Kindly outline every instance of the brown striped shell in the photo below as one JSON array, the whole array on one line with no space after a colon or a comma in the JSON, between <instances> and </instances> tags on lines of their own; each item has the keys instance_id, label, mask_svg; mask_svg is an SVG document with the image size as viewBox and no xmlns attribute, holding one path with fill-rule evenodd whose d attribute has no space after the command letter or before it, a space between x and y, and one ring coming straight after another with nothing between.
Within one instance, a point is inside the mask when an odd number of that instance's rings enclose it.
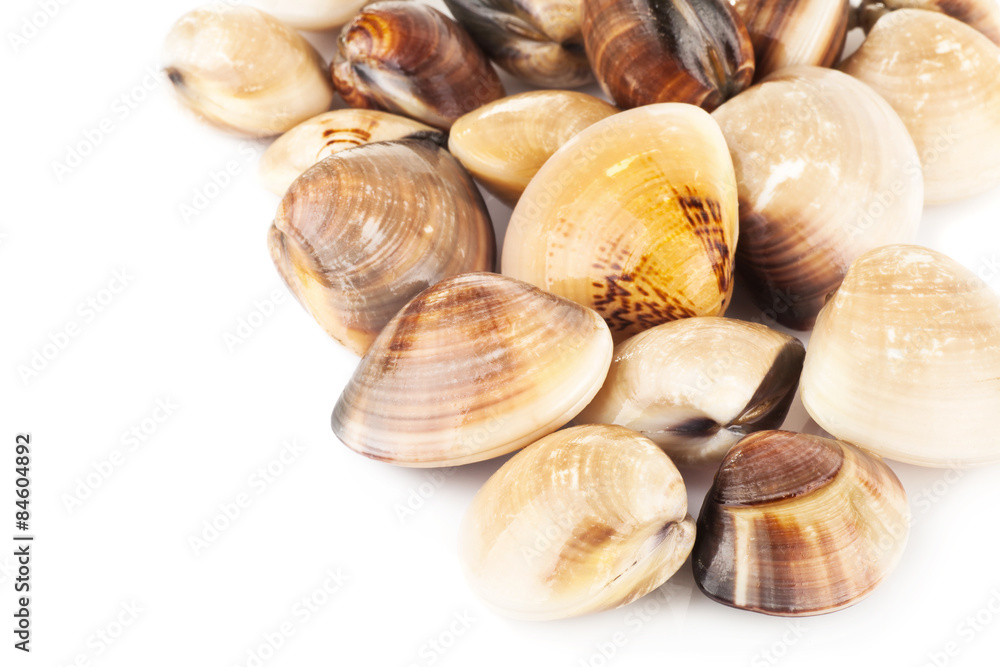
<instances>
[{"instance_id":1,"label":"brown striped shell","mask_svg":"<svg viewBox=\"0 0 1000 667\"><path fill-rule=\"evenodd\" d=\"M505 237L502 259L502 272L599 311L618 340L667 321L687 317L722 314L730 302L738 220L735 175L727 147L717 124L700 108L685 104L655 104L618 113L585 129L555 152L533 178L514 210Z\"/></svg>"},{"instance_id":2,"label":"brown striped shell","mask_svg":"<svg viewBox=\"0 0 1000 667\"><path fill-rule=\"evenodd\" d=\"M460 164L442 147L426 138L369 144L335 154L311 167L292 183L280 204L268 240L273 261L292 293L330 335L359 355L364 353L383 327L410 298L445 277L459 273L493 269L495 258L495 243L491 220L476 186Z\"/></svg>"},{"instance_id":3,"label":"brown striped shell","mask_svg":"<svg viewBox=\"0 0 1000 667\"><path fill-rule=\"evenodd\" d=\"M746 28L727 0L583 0L583 33L586 51L596 78L606 93L623 109L663 102L682 102L700 106L710 111L751 84L754 72L753 46Z\"/></svg>"},{"instance_id":4,"label":"brown striped shell","mask_svg":"<svg viewBox=\"0 0 1000 667\"><path fill-rule=\"evenodd\" d=\"M335 88L351 107L378 109L408 116L441 129L447 129L460 116L484 104L505 96L504 88L489 61L465 30L436 9L416 2L389 0L368 5L341 31L331 69Z\"/></svg>"},{"instance_id":5,"label":"brown striped shell","mask_svg":"<svg viewBox=\"0 0 1000 667\"><path fill-rule=\"evenodd\" d=\"M318 115L296 126L277 139L262 155L258 169L259 178L266 188L281 197L293 181L310 166L340 151L369 143L419 137L429 137L443 144L443 135L436 129L405 117L370 109L340 109Z\"/></svg>"},{"instance_id":6,"label":"brown striped shell","mask_svg":"<svg viewBox=\"0 0 1000 667\"><path fill-rule=\"evenodd\" d=\"M830 67L838 62L846 41L850 12L850 0L728 0L734 7L746 26L753 42L755 57L755 79L759 80L783 67L794 65L810 65Z\"/></svg>"},{"instance_id":7,"label":"brown striped shell","mask_svg":"<svg viewBox=\"0 0 1000 667\"><path fill-rule=\"evenodd\" d=\"M657 443L678 464L718 463L733 444L750 432L777 428L783 423L797 387L806 351L799 340L756 323L716 317L695 317L665 323L636 335L616 346L613 361L603 387L591 403L576 417L576 424L605 423L621 425L636 430Z\"/></svg>"},{"instance_id":8,"label":"brown striped shell","mask_svg":"<svg viewBox=\"0 0 1000 667\"><path fill-rule=\"evenodd\" d=\"M1000 4L995 0L862 0L858 11L859 16L858 22L867 33L881 17L890 12L900 9L919 9L942 13L969 25L983 34L1000 47Z\"/></svg>"},{"instance_id":9,"label":"brown striped shell","mask_svg":"<svg viewBox=\"0 0 1000 667\"><path fill-rule=\"evenodd\" d=\"M444 0L455 19L465 27L490 57L502 68L519 78L535 86L553 88L571 88L581 86L591 81L593 76L582 44L580 0Z\"/></svg>"},{"instance_id":10,"label":"brown striped shell","mask_svg":"<svg viewBox=\"0 0 1000 667\"><path fill-rule=\"evenodd\" d=\"M902 122L890 106L868 87L836 70L802 66L783 69L717 109L713 114L727 140L736 170L740 204L740 243L737 249L737 267L759 307L779 322L794 329L810 330L828 294L837 288L852 261L870 249L886 244L911 242L915 238L923 207L923 182L918 154Z\"/></svg>"},{"instance_id":11,"label":"brown striped shell","mask_svg":"<svg viewBox=\"0 0 1000 667\"><path fill-rule=\"evenodd\" d=\"M575 416L600 388L611 360L612 341L606 325L595 312L524 283L497 274L475 273L450 277L416 296L389 322L360 363L337 402L332 415L332 430L347 447L368 457L400 465L418 467L452 466L480 461L512 452L561 427Z\"/></svg>"},{"instance_id":12,"label":"brown striped shell","mask_svg":"<svg viewBox=\"0 0 1000 667\"><path fill-rule=\"evenodd\" d=\"M233 6L218 3L191 11L176 22L166 37L163 49L163 69L178 100L201 118L223 129L252 136L268 136L281 133L330 107L334 93L322 59L313 47L295 31L271 16L251 7Z\"/></svg>"},{"instance_id":13,"label":"brown striped shell","mask_svg":"<svg viewBox=\"0 0 1000 667\"><path fill-rule=\"evenodd\" d=\"M451 129L448 142L449 149L483 186L512 208L530 181L541 167L556 150L585 128L617 112L616 108L600 99L578 92L558 90L528 92L503 98L472 111L458 119Z\"/></svg>"},{"instance_id":14,"label":"brown striped shell","mask_svg":"<svg viewBox=\"0 0 1000 667\"><path fill-rule=\"evenodd\" d=\"M527 447L500 468L476 494L460 530L460 555L469 585L491 608L510 617L535 620L563 618L614 608L632 602L660 586L684 564L694 541L695 523L688 513L685 484L671 460L648 439L619 426L591 425L556 432Z\"/></svg>"},{"instance_id":15,"label":"brown striped shell","mask_svg":"<svg viewBox=\"0 0 1000 667\"><path fill-rule=\"evenodd\" d=\"M893 471L878 458L845 442L785 431L764 431L744 437L725 457L703 505L697 524L698 533L692 556L695 579L700 589L714 600L733 607L779 616L806 616L826 613L849 607L871 594L898 563L908 538L910 517L905 491Z\"/></svg>"}]
</instances>

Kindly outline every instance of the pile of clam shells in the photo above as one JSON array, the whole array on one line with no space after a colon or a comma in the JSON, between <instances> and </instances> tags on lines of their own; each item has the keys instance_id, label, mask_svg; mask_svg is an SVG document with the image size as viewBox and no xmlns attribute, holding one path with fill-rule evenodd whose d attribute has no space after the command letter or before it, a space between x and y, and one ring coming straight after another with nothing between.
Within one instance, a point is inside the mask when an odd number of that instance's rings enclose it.
<instances>
[{"instance_id":1,"label":"pile of clam shells","mask_svg":"<svg viewBox=\"0 0 1000 667\"><path fill-rule=\"evenodd\" d=\"M905 489L883 458L924 466L965 466L1000 462L1000 442L992 423L1000 410L1000 295L947 255L913 244L924 207L1000 187L1000 4L991 0L761 0L444 0L452 15L410 0L256 0L259 7L212 5L181 17L166 38L164 67L180 102L200 117L228 131L256 137L279 135L259 162L261 183L282 198L267 239L274 263L291 292L329 335L362 358L332 412L332 431L350 450L403 467L455 466L512 454L475 496L461 529L460 550L469 583L486 604L511 617L553 619L618 607L658 588L689 560L700 590L722 604L772 615L813 615L845 608L870 595L902 558L910 521ZM781 300L777 323L811 335L808 349L795 337L761 324L724 318L738 280L764 310ZM676 465L718 470L696 522L688 512L685 482ZM803 406L830 438L779 430L800 385ZM500 249L479 186L514 209ZM296 30L340 30L330 65ZM495 66L539 90L507 96ZM857 27L868 32L858 51L841 61L847 33ZM569 89L596 81L607 100ZM330 110L337 95L350 107Z\"/></svg>"}]
</instances>

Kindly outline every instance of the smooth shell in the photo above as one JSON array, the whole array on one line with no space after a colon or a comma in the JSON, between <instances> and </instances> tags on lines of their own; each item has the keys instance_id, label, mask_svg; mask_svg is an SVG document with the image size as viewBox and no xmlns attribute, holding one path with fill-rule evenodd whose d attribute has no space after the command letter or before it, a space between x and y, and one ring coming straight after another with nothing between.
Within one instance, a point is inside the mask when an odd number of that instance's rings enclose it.
<instances>
[{"instance_id":1,"label":"smooth shell","mask_svg":"<svg viewBox=\"0 0 1000 667\"><path fill-rule=\"evenodd\" d=\"M163 51L163 68L178 99L198 116L224 129L253 136L268 136L284 132L304 120L328 109L333 99L333 89L320 56L298 33L269 15L250 7L219 4L191 11L175 23L166 38Z\"/></svg>"},{"instance_id":2,"label":"smooth shell","mask_svg":"<svg viewBox=\"0 0 1000 667\"><path fill-rule=\"evenodd\" d=\"M685 562L694 541L695 523L688 513L685 484L670 459L649 440L627 429L614 426L584 426L553 433L520 452L489 479L475 497L467 513L460 533L460 555L470 586L494 610L511 617L535 620L563 618L618 607L637 599L662 585Z\"/></svg>"},{"instance_id":3,"label":"smooth shell","mask_svg":"<svg viewBox=\"0 0 1000 667\"><path fill-rule=\"evenodd\" d=\"M448 143L449 149L484 187L510 206L514 206L531 179L554 152L583 129L617 112L616 108L597 98L578 92L554 90L527 92L497 100L459 118L452 127Z\"/></svg>"},{"instance_id":4,"label":"smooth shell","mask_svg":"<svg viewBox=\"0 0 1000 667\"><path fill-rule=\"evenodd\" d=\"M367 0L249 0L251 4L272 15L294 28L313 31L328 30L342 26L354 16Z\"/></svg>"},{"instance_id":5,"label":"smooth shell","mask_svg":"<svg viewBox=\"0 0 1000 667\"><path fill-rule=\"evenodd\" d=\"M539 170L515 208L506 233L502 258L503 273L598 310L619 339L670 320L701 315L722 315L730 301L738 222L735 177L729 153L717 124L702 109L686 104L659 104L618 113L583 130L563 146Z\"/></svg>"},{"instance_id":6,"label":"smooth shell","mask_svg":"<svg viewBox=\"0 0 1000 667\"><path fill-rule=\"evenodd\" d=\"M907 542L910 518L905 492L896 475L881 460L845 442L784 431L764 431L745 437L725 457L702 507L697 526L698 536L692 554L695 579L700 589L716 601L733 607L779 616L807 616L831 612L851 606L871 594L898 563Z\"/></svg>"},{"instance_id":7,"label":"smooth shell","mask_svg":"<svg viewBox=\"0 0 1000 667\"><path fill-rule=\"evenodd\" d=\"M636 430L657 443L678 464L718 463L733 444L749 433L781 426L796 391L806 349L799 340L755 323L715 317L699 317L668 322L641 333L616 346L613 361L603 387L591 403L577 416L576 423L613 423Z\"/></svg>"},{"instance_id":8,"label":"smooth shell","mask_svg":"<svg viewBox=\"0 0 1000 667\"><path fill-rule=\"evenodd\" d=\"M813 419L829 433L886 457L918 465L944 467L1000 462L1000 441L994 424L1000 411L1000 296L974 274L947 256L919 246L888 246L868 253L854 262L841 287L823 310L810 340L801 383L803 404Z\"/></svg>"},{"instance_id":9,"label":"smooth shell","mask_svg":"<svg viewBox=\"0 0 1000 667\"><path fill-rule=\"evenodd\" d=\"M1000 151L992 149L1000 144L1000 48L974 29L941 13L904 9L889 13L878 21L857 52L839 66L842 70L866 83L890 103L905 124L921 156L925 185L925 204L945 203L980 193L1000 185Z\"/></svg>"},{"instance_id":10,"label":"smooth shell","mask_svg":"<svg viewBox=\"0 0 1000 667\"><path fill-rule=\"evenodd\" d=\"M487 58L463 28L434 8L419 3L390 0L368 5L342 30L331 69L335 88L350 106L382 110L406 115L438 128L447 129L461 115L505 95L504 88Z\"/></svg>"},{"instance_id":11,"label":"smooth shell","mask_svg":"<svg viewBox=\"0 0 1000 667\"><path fill-rule=\"evenodd\" d=\"M729 0L748 29L754 47L755 59L755 78L759 80L783 67L795 65L808 65L831 67L837 63L845 45L850 13L850 1L846 0Z\"/></svg>"},{"instance_id":12,"label":"smooth shell","mask_svg":"<svg viewBox=\"0 0 1000 667\"><path fill-rule=\"evenodd\" d=\"M569 422L591 399L605 379L613 347L608 329L595 312L511 278L478 272L449 278L416 296L388 324L362 360L337 403L332 416L333 431L349 448L370 458L413 467L453 466L496 457L519 449Z\"/></svg>"},{"instance_id":13,"label":"smooth shell","mask_svg":"<svg viewBox=\"0 0 1000 667\"><path fill-rule=\"evenodd\" d=\"M837 288L851 263L866 251L885 244L912 242L922 214L923 186L919 158L902 122L892 108L868 87L836 70L803 66L781 70L719 108L714 114L728 143L736 171L740 204L740 243L737 249L737 268L764 314L791 328L810 329L828 294Z\"/></svg>"},{"instance_id":14,"label":"smooth shell","mask_svg":"<svg viewBox=\"0 0 1000 667\"><path fill-rule=\"evenodd\" d=\"M382 328L411 297L448 276L471 271L492 270L495 260L495 240L490 218L473 180L447 151L428 139L412 139L370 144L336 154L309 168L290 186L279 207L269 235L269 247L276 267L297 299L331 336L358 354L363 354Z\"/></svg>"},{"instance_id":15,"label":"smooth shell","mask_svg":"<svg viewBox=\"0 0 1000 667\"><path fill-rule=\"evenodd\" d=\"M263 185L273 193L282 196L294 180L312 165L338 152L364 144L409 138L429 137L443 144L443 137L438 130L408 118L375 110L361 109L341 109L321 114L296 126L277 139L262 155L258 168L259 177Z\"/></svg>"},{"instance_id":16,"label":"smooth shell","mask_svg":"<svg viewBox=\"0 0 1000 667\"><path fill-rule=\"evenodd\" d=\"M858 22L867 33L879 19L888 12L900 9L920 9L943 13L969 25L985 35L1000 47L1000 3L996 0L862 0L858 12L860 17Z\"/></svg>"},{"instance_id":17,"label":"smooth shell","mask_svg":"<svg viewBox=\"0 0 1000 667\"><path fill-rule=\"evenodd\" d=\"M571 88L584 85L593 79L583 46L580 0L443 0L455 18L468 31L498 65L515 76L535 86L557 88Z\"/></svg>"},{"instance_id":18,"label":"smooth shell","mask_svg":"<svg viewBox=\"0 0 1000 667\"><path fill-rule=\"evenodd\" d=\"M747 30L727 0L583 0L583 34L587 53L596 78L606 93L623 109L663 102L681 102L695 104L710 111L751 84L754 72L753 46Z\"/></svg>"}]
</instances>

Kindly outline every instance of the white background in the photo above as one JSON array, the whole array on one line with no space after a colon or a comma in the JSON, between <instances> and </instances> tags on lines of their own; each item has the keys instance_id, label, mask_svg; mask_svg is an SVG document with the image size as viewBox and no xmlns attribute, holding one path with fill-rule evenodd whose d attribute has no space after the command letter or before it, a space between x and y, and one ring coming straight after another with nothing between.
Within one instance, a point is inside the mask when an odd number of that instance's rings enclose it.
<instances>
[{"instance_id":1,"label":"white background","mask_svg":"<svg viewBox=\"0 0 1000 667\"><path fill-rule=\"evenodd\" d=\"M200 125L174 105L163 84L147 76L170 24L194 5L186 0L139 3L120 0L63 0L51 18L15 50L10 41L40 9L35 1L15 0L2 8L3 214L0 218L0 310L3 314L0 546L0 665L250 665L267 635L291 629L278 650L263 649L266 666L343 665L717 665L923 665L952 642L954 657L937 656L938 664L996 665L1000 651L1000 608L1000 548L996 515L1000 502L1000 467L955 473L892 464L909 492L914 516L910 544L898 569L871 598L844 612L794 621L737 611L712 602L694 588L689 563L654 597L622 609L573 620L544 623L512 622L488 612L469 593L458 569L455 549L457 525L472 495L501 461L473 465L449 475L397 468L363 459L340 444L329 431L329 412L357 360L327 337L286 292L269 260L264 237L279 199L257 184L256 157L266 144L241 140ZM1000 289L1000 190L988 195L926 212L919 240L958 259ZM33 652L28 656L12 648L13 439L19 431L33 434ZM242 494L250 501L213 540L204 527ZM710 483L711 471L685 471L693 515ZM54 340L65 343L35 376L24 378L18 370ZM101 137L77 167L59 177L53 169L73 148L91 142ZM225 342L250 317L258 326L236 347ZM813 428L797 401L785 427ZM748 319L757 314L740 291L731 313ZM66 503L88 479L101 483L70 508ZM301 450L286 464L273 463L292 439ZM152 420L158 400L176 405L161 424ZM107 291L116 271L126 273L127 285L117 294ZM510 212L493 200L490 207L501 229ZM223 187L212 186L229 164L238 170ZM329 58L332 37L310 36ZM142 442L124 438L132 428L147 429ZM264 481L257 471L270 465L280 473ZM64 341L58 333L75 324L79 334ZM185 221L181 205L204 208ZM322 602L306 614L302 597ZM203 537L208 545L196 552L190 538ZM105 300L99 314L86 300ZM112 467L107 480L91 473ZM978 613L984 626L965 620Z\"/></svg>"}]
</instances>

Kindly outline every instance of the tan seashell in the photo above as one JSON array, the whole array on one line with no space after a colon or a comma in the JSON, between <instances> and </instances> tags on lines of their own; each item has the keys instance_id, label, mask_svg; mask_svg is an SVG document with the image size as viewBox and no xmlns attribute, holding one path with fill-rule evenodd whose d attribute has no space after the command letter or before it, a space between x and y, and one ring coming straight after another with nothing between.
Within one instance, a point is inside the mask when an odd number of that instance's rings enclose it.
<instances>
[{"instance_id":1,"label":"tan seashell","mask_svg":"<svg viewBox=\"0 0 1000 667\"><path fill-rule=\"evenodd\" d=\"M806 616L822 614L849 607L870 595L898 563L908 539L910 516L905 492L896 475L879 459L845 442L785 431L762 431L743 438L726 456L703 505L697 524L698 535L692 555L695 579L700 589L714 600L733 607L779 616Z\"/></svg>"},{"instance_id":2,"label":"tan seashell","mask_svg":"<svg viewBox=\"0 0 1000 667\"><path fill-rule=\"evenodd\" d=\"M570 88L581 86L593 79L583 46L580 0L443 0L455 18L468 31L498 65L518 78L539 87Z\"/></svg>"},{"instance_id":3,"label":"tan seashell","mask_svg":"<svg viewBox=\"0 0 1000 667\"><path fill-rule=\"evenodd\" d=\"M747 29L727 0L582 0L582 29L586 51L595 75L605 92L623 109L656 103L673 102L689 103L711 110L750 85L754 72L753 46Z\"/></svg>"},{"instance_id":4,"label":"tan seashell","mask_svg":"<svg viewBox=\"0 0 1000 667\"><path fill-rule=\"evenodd\" d=\"M606 326L596 313L521 282L497 274L479 273L450 277L416 296L390 321L360 363L333 410L332 427L338 438L354 451L374 459L415 467L451 466L485 460L517 450L566 424L588 403L601 386L611 360L612 342Z\"/></svg>"},{"instance_id":5,"label":"tan seashell","mask_svg":"<svg viewBox=\"0 0 1000 667\"><path fill-rule=\"evenodd\" d=\"M703 110L687 104L661 104L642 107L613 115L583 130L556 152L537 173L514 210L506 234L502 259L503 272L599 311L619 339L676 318L723 314L731 298L734 249L738 234L735 178L729 153L717 124Z\"/></svg>"},{"instance_id":6,"label":"tan seashell","mask_svg":"<svg viewBox=\"0 0 1000 667\"><path fill-rule=\"evenodd\" d=\"M282 197L294 180L312 165L338 152L364 144L409 138L427 137L443 144L443 135L436 129L405 117L374 110L362 109L341 109L321 114L296 126L277 139L262 155L258 168L259 177L265 188Z\"/></svg>"},{"instance_id":7,"label":"tan seashell","mask_svg":"<svg viewBox=\"0 0 1000 667\"><path fill-rule=\"evenodd\" d=\"M850 14L850 0L728 0L734 7L748 29L754 47L755 59L755 78L759 80L784 67L796 65L809 65L829 67L837 64L845 44Z\"/></svg>"},{"instance_id":8,"label":"tan seashell","mask_svg":"<svg viewBox=\"0 0 1000 667\"><path fill-rule=\"evenodd\" d=\"M828 294L837 288L852 261L868 250L888 243L913 242L922 213L923 185L918 155L904 125L890 106L866 86L840 72L823 68L800 66L779 71L716 110L713 114L727 140L736 170L740 204L740 244L737 249L737 268L749 287L758 306L783 325L802 330L811 328Z\"/></svg>"},{"instance_id":9,"label":"tan seashell","mask_svg":"<svg viewBox=\"0 0 1000 667\"><path fill-rule=\"evenodd\" d=\"M1000 4L995 0L862 0L860 6L857 10L859 17L858 23L868 33L880 18L891 11L902 9L922 9L946 14L978 30L1000 47Z\"/></svg>"},{"instance_id":10,"label":"tan seashell","mask_svg":"<svg viewBox=\"0 0 1000 667\"><path fill-rule=\"evenodd\" d=\"M926 204L944 203L980 193L1000 185L1000 151L985 148L1000 145L1000 48L974 29L943 14L921 10L902 9L888 14L878 21L857 52L838 66L842 70L866 83L890 103L905 124L917 148L923 167Z\"/></svg>"},{"instance_id":11,"label":"tan seashell","mask_svg":"<svg viewBox=\"0 0 1000 667\"><path fill-rule=\"evenodd\" d=\"M669 322L643 332L616 346L607 379L594 400L576 417L576 423L613 423L638 431L658 444L678 464L718 463L734 443L750 432L778 428L783 422L797 388L805 352L801 341L758 324L717 317L698 317Z\"/></svg>"},{"instance_id":12,"label":"tan seashell","mask_svg":"<svg viewBox=\"0 0 1000 667\"><path fill-rule=\"evenodd\" d=\"M336 154L307 169L289 188L278 209L268 240L272 259L292 293L332 337L360 355L364 353L385 324L413 296L449 275L492 269L495 261L495 239L489 215L474 182L449 152L426 138L369 144Z\"/></svg>"},{"instance_id":13,"label":"tan seashell","mask_svg":"<svg viewBox=\"0 0 1000 667\"><path fill-rule=\"evenodd\" d=\"M801 382L803 404L815 421L831 434L886 457L917 465L944 467L1000 462L1000 441L993 426L1000 409L1000 296L970 271L946 256L923 247L898 245L873 250L855 261L837 293L822 311L810 341Z\"/></svg>"},{"instance_id":14,"label":"tan seashell","mask_svg":"<svg viewBox=\"0 0 1000 667\"><path fill-rule=\"evenodd\" d=\"M461 115L504 96L504 87L486 56L462 27L434 8L415 2L388 0L367 5L341 32L331 70L335 88L350 106L383 110L406 115L438 128L447 129Z\"/></svg>"},{"instance_id":15,"label":"tan seashell","mask_svg":"<svg viewBox=\"0 0 1000 667\"><path fill-rule=\"evenodd\" d=\"M647 439L630 430L616 426L594 425L568 429L549 435L520 452L497 471L475 496L461 528L460 555L470 585L492 609L511 617L535 620L563 618L619 607L656 589L674 574L685 561L694 541L695 523L687 511L687 495L682 477L666 455Z\"/></svg>"},{"instance_id":16,"label":"tan seashell","mask_svg":"<svg viewBox=\"0 0 1000 667\"><path fill-rule=\"evenodd\" d=\"M555 151L583 129L617 112L615 107L595 97L571 91L552 90L528 92L503 98L472 111L458 119L452 127L448 144L449 149L484 187L510 206L514 206L530 180Z\"/></svg>"},{"instance_id":17,"label":"tan seashell","mask_svg":"<svg viewBox=\"0 0 1000 667\"><path fill-rule=\"evenodd\" d=\"M250 0L251 4L295 28L312 31L322 31L340 27L349 21L364 5L367 0Z\"/></svg>"},{"instance_id":18,"label":"tan seashell","mask_svg":"<svg viewBox=\"0 0 1000 667\"><path fill-rule=\"evenodd\" d=\"M251 7L219 5L193 10L177 21L166 38L163 51L163 68L179 100L203 119L225 129L253 136L268 136L284 132L302 121L328 109L333 99L333 89L320 55L298 33L269 15Z\"/></svg>"}]
</instances>

